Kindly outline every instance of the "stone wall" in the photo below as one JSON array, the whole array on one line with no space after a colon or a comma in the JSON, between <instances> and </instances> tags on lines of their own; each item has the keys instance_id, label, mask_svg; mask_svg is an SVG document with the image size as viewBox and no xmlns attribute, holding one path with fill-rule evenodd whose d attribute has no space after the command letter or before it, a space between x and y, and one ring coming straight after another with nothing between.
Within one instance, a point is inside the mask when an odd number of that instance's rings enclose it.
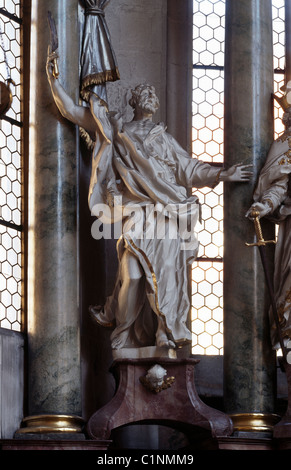
<instances>
[{"instance_id":1,"label":"stone wall","mask_svg":"<svg viewBox=\"0 0 291 470\"><path fill-rule=\"evenodd\" d=\"M22 334L3 329L0 329L0 439L9 439L13 438L15 432L20 426L23 415L24 370L24 339Z\"/></svg>"},{"instance_id":2,"label":"stone wall","mask_svg":"<svg viewBox=\"0 0 291 470\"><path fill-rule=\"evenodd\" d=\"M119 109L122 99L130 89L141 83L149 83L155 87L161 103L161 108L156 117L157 121L166 120L166 94L167 78L166 74L167 44L167 0L150 0L146 1L140 0L121 0L117 2L112 0L106 9L106 17L120 72L121 80L108 86L110 109ZM131 109L126 107L126 116L129 120L132 115Z\"/></svg>"}]
</instances>

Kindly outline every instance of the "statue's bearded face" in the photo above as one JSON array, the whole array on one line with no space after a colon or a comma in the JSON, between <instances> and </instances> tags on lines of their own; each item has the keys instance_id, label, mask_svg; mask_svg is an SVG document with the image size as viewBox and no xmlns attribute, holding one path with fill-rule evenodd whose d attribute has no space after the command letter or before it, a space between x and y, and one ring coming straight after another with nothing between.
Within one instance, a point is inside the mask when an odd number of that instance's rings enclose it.
<instances>
[{"instance_id":1,"label":"statue's bearded face","mask_svg":"<svg viewBox=\"0 0 291 470\"><path fill-rule=\"evenodd\" d=\"M130 103L134 108L138 108L147 113L152 114L156 112L159 107L159 100L155 92L154 87L148 86L140 86L135 89L132 93L132 98Z\"/></svg>"}]
</instances>

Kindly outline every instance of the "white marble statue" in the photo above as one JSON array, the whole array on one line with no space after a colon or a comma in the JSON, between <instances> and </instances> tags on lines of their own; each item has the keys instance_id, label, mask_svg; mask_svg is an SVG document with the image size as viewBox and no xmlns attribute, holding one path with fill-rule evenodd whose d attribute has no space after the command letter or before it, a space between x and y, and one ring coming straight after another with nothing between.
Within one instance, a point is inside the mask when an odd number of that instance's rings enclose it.
<instances>
[{"instance_id":1,"label":"white marble statue","mask_svg":"<svg viewBox=\"0 0 291 470\"><path fill-rule=\"evenodd\" d=\"M283 99L279 100L284 112L282 120L285 126L285 132L276 139L272 144L268 153L266 161L260 173L255 191L253 196L254 202L247 212L246 216L251 218L251 214L254 208L259 214L259 218L266 217L279 226L278 237L275 253L274 291L276 302L277 310L280 322L283 340L286 344L291 336L291 241L290 237L291 231L291 200L290 185L291 181L290 177L291 171L291 101L289 97L291 89L291 82L288 82ZM276 326L271 314L271 338L274 349L279 349L280 347Z\"/></svg>"},{"instance_id":2,"label":"white marble statue","mask_svg":"<svg viewBox=\"0 0 291 470\"><path fill-rule=\"evenodd\" d=\"M114 291L102 307L90 307L91 313L100 325L113 327L111 338L112 349L145 347L152 346L173 349L191 342L191 333L186 324L190 308L187 264L195 259L198 249L197 237L190 236L190 242L184 239L188 224L181 233L180 229L189 215L194 223L198 219L199 204L196 196L189 196L193 187L215 187L220 181L248 182L252 174L249 165L238 164L226 170L217 168L189 156L166 130L164 124L154 124L153 116L160 105L153 86L140 85L133 90L130 104L135 112L132 122L124 122L120 116L108 111L106 103L92 92L87 107L76 105L63 89L59 80L55 79L52 73L53 54L48 54L47 75L55 102L64 117L86 130L95 141L92 159L92 173L89 191L89 206L93 214L98 215L99 204L105 204L112 209L117 204L123 221L122 233L117 243L119 267ZM143 223L136 223L133 231L131 211L133 206ZM162 228L163 236L149 236ZM175 237L170 234L172 229L178 226Z\"/></svg>"}]
</instances>

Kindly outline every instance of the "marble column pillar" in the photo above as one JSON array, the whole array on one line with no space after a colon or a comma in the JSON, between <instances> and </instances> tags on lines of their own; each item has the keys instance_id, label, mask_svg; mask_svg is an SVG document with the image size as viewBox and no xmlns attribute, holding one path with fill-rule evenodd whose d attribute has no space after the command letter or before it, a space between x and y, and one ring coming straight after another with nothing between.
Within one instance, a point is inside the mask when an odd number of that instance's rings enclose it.
<instances>
[{"instance_id":1,"label":"marble column pillar","mask_svg":"<svg viewBox=\"0 0 291 470\"><path fill-rule=\"evenodd\" d=\"M51 11L55 19L59 37L59 55L60 81L69 94L74 100L78 100L79 76L78 0L33 0L32 5L31 44L30 119L29 189L28 208L29 217L28 246L28 323L27 327L28 343L28 362L27 366L28 384L28 416L24 420L20 433L75 433L80 431L82 426L81 411L81 382L80 369L78 271L78 201L77 194L78 156L77 139L78 133L76 127L62 118L52 98L46 75L46 58L50 36L46 12Z\"/></svg>"},{"instance_id":2,"label":"marble column pillar","mask_svg":"<svg viewBox=\"0 0 291 470\"><path fill-rule=\"evenodd\" d=\"M192 138L192 110L191 106L192 98L192 87L193 73L192 58L193 50L192 46L193 30L193 1L180 2L178 9L176 0L168 0L167 5L167 111L167 124L170 134L174 136L181 146L191 154ZM183 121L183 126L180 125Z\"/></svg>"},{"instance_id":3,"label":"marble column pillar","mask_svg":"<svg viewBox=\"0 0 291 470\"><path fill-rule=\"evenodd\" d=\"M252 202L252 196L258 174L263 165L273 138L272 106L271 95L273 88L272 19L271 10L271 0L226 0L225 109L225 161L227 166L241 162L253 165L254 177L250 184L225 184L225 254L224 287L224 378L225 388L224 392L226 412L233 415L235 429L242 430L259 431L268 430L272 427L275 395L275 357L271 349L268 317L269 299L258 249L245 247L245 242L255 242L255 235L253 223L244 217ZM273 226L263 223L262 227L265 240L274 238ZM268 248L270 269L272 269L272 248Z\"/></svg>"}]
</instances>

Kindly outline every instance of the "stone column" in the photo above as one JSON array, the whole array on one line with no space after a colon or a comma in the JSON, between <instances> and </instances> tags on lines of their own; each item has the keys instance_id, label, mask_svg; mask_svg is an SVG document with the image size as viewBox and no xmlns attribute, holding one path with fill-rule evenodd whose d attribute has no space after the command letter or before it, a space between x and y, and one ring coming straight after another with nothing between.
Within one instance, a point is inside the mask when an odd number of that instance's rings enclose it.
<instances>
[{"instance_id":1,"label":"stone column","mask_svg":"<svg viewBox=\"0 0 291 470\"><path fill-rule=\"evenodd\" d=\"M258 174L263 165L273 138L272 111L273 71L271 0L244 0L238 1L226 0L225 116L225 161L227 166L238 163L253 164L254 178L250 184L225 184L225 216L224 331L225 339L224 356L225 404L226 412L233 415L235 429L249 431L263 431L271 429L274 417L275 379L275 359L270 343L268 313L269 299L258 249L245 247L245 242L255 242L255 235L253 223L244 217L252 202L252 196ZM263 222L262 227L265 240L274 239L273 226ZM272 264L272 248L267 248L270 254L270 267Z\"/></svg>"},{"instance_id":2,"label":"stone column","mask_svg":"<svg viewBox=\"0 0 291 470\"><path fill-rule=\"evenodd\" d=\"M178 8L176 0L168 0L167 7L167 111L167 124L169 131L177 140L183 148L191 154L192 138L192 107L191 109L192 95L193 67L192 61L193 49L192 45L193 35L193 1L179 2Z\"/></svg>"},{"instance_id":3,"label":"stone column","mask_svg":"<svg viewBox=\"0 0 291 470\"><path fill-rule=\"evenodd\" d=\"M27 366L28 384L28 416L24 420L20 433L53 434L76 433L80 431L82 426L81 411L81 389L80 366L78 277L78 207L77 190L78 160L77 137L78 133L76 127L62 118L53 100L47 80L45 67L48 46L50 39L47 17L48 9L52 12L55 19L59 37L59 55L60 81L74 101L78 99L79 81L78 77L79 65L78 0L33 0L32 5L30 99L30 129L28 221L28 323L27 327L28 343L28 362Z\"/></svg>"}]
</instances>

